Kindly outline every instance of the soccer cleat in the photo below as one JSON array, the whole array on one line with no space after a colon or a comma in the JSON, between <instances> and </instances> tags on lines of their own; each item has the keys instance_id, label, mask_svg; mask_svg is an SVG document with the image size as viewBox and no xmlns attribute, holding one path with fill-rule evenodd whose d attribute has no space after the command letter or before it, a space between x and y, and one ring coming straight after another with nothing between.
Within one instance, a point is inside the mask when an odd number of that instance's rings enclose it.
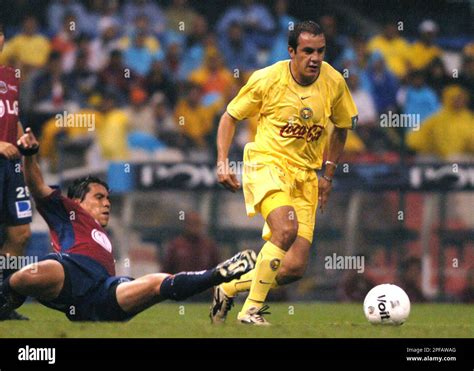
<instances>
[{"instance_id":1,"label":"soccer cleat","mask_svg":"<svg viewBox=\"0 0 474 371\"><path fill-rule=\"evenodd\" d=\"M265 310L269 309L269 305L264 305L261 309L254 306L250 307L247 312L242 314L242 312L239 313L237 318L240 323L250 325L263 326L267 326L272 325L262 316L266 314L271 314Z\"/></svg>"},{"instance_id":2,"label":"soccer cleat","mask_svg":"<svg viewBox=\"0 0 474 371\"><path fill-rule=\"evenodd\" d=\"M225 322L228 313L231 309L234 304L233 298L226 295L223 290L220 286L215 286L214 289L213 301L210 308L210 312L209 316L212 324L221 324Z\"/></svg>"},{"instance_id":3,"label":"soccer cleat","mask_svg":"<svg viewBox=\"0 0 474 371\"><path fill-rule=\"evenodd\" d=\"M229 282L237 278L251 270L255 267L255 263L257 258L256 253L252 250L245 250L238 253L231 258L219 264L215 269L216 273L220 278L222 282Z\"/></svg>"}]
</instances>

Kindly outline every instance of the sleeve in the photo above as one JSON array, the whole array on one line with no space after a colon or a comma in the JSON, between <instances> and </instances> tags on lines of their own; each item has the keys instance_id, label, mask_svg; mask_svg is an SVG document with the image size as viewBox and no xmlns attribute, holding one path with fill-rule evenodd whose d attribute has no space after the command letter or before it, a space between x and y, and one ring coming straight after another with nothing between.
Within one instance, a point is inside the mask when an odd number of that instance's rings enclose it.
<instances>
[{"instance_id":1,"label":"sleeve","mask_svg":"<svg viewBox=\"0 0 474 371\"><path fill-rule=\"evenodd\" d=\"M38 211L46 221L49 226L58 224L58 222L68 220L69 216L63 201L66 198L61 194L60 190L56 190L46 197L41 199L35 199L36 207Z\"/></svg>"},{"instance_id":2,"label":"sleeve","mask_svg":"<svg viewBox=\"0 0 474 371\"><path fill-rule=\"evenodd\" d=\"M337 90L331 107L331 115L330 120L334 123L335 127L349 129L355 129L357 122L358 118L358 114L356 106L353 100L344 78L341 75L337 86Z\"/></svg>"},{"instance_id":3,"label":"sleeve","mask_svg":"<svg viewBox=\"0 0 474 371\"><path fill-rule=\"evenodd\" d=\"M261 69L252 74L245 86L243 86L237 95L227 106L227 110L228 114L239 121L249 118L258 114L262 105L262 89L264 80L262 77Z\"/></svg>"}]
</instances>

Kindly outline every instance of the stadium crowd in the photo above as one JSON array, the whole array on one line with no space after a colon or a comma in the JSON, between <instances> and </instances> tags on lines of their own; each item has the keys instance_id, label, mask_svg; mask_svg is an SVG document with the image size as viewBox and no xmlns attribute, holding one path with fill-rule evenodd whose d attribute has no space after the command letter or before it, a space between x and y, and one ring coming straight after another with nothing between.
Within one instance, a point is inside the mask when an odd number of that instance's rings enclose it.
<instances>
[{"instance_id":1,"label":"stadium crowd","mask_svg":"<svg viewBox=\"0 0 474 371\"><path fill-rule=\"evenodd\" d=\"M7 41L0 62L21 68L21 110L42 134L42 158L48 159L54 171L57 167L58 155L57 146L58 138L75 140L86 135L97 144L95 153L103 160L120 160L153 155L167 149L177 149L178 158L187 158L191 149L206 156L213 156L216 121L230 99L255 70L287 58L287 29L297 20L288 14L288 0L278 0L272 3L273 8L265 4L246 0L225 9L215 25L210 24L205 15L199 13L185 0L173 0L166 8L147 0L107 0L86 2L60 0L49 2L43 27L34 14L25 14L18 29L7 33ZM319 21L325 32L327 43L326 61L332 64L346 77L359 111L359 130L351 135L347 144L346 153L366 154L384 160L391 158L386 153L397 153L405 136L408 148L417 152L445 158L452 154L474 153L473 136L474 44L468 44L458 51L460 66L449 71L445 64L445 52L435 43L441 29L433 20L423 20L419 25L417 38L408 42L395 22L387 22L378 35L357 34L340 34L336 16L321 14ZM382 114L416 114L421 130L387 128L380 125ZM58 115L93 114L95 130L58 124ZM252 118L241 125L235 150L239 153L246 142L251 141L256 131L256 119Z\"/></svg>"}]
</instances>

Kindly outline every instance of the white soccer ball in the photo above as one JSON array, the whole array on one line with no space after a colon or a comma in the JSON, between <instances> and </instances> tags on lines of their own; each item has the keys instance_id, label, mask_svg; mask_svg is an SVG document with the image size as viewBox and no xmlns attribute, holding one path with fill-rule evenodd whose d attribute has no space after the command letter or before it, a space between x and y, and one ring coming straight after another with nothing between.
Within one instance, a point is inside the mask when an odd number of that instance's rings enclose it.
<instances>
[{"instance_id":1,"label":"white soccer ball","mask_svg":"<svg viewBox=\"0 0 474 371\"><path fill-rule=\"evenodd\" d=\"M408 296L402 288L392 284L381 284L371 289L366 296L364 302L364 312L366 317L370 323L375 324L402 325L407 320L410 312L410 301Z\"/></svg>"}]
</instances>

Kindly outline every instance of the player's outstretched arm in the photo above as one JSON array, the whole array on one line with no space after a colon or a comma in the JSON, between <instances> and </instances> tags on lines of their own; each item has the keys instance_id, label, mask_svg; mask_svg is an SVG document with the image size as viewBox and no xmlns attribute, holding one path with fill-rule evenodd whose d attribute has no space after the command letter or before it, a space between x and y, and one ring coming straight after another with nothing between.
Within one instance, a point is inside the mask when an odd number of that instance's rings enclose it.
<instances>
[{"instance_id":1,"label":"player's outstretched arm","mask_svg":"<svg viewBox=\"0 0 474 371\"><path fill-rule=\"evenodd\" d=\"M235 119L226 112L225 111L220 120L217 136L217 174L219 183L231 191L234 192L240 188L240 184L229 165L228 154L235 132L235 127L237 120Z\"/></svg>"},{"instance_id":2,"label":"player's outstretched arm","mask_svg":"<svg viewBox=\"0 0 474 371\"><path fill-rule=\"evenodd\" d=\"M38 163L36 153L39 147L39 143L30 128L27 128L24 134L19 138L17 143L20 150L24 155L24 174L26 183L31 193L35 199L41 199L50 195L54 190L45 183Z\"/></svg>"},{"instance_id":3,"label":"player's outstretched arm","mask_svg":"<svg viewBox=\"0 0 474 371\"><path fill-rule=\"evenodd\" d=\"M332 180L334 176L337 165L342 155L347 137L347 129L335 127L329 139L329 148L324 175L319 180L318 192L319 196L319 206L322 212L323 212L329 198L332 188Z\"/></svg>"}]
</instances>

